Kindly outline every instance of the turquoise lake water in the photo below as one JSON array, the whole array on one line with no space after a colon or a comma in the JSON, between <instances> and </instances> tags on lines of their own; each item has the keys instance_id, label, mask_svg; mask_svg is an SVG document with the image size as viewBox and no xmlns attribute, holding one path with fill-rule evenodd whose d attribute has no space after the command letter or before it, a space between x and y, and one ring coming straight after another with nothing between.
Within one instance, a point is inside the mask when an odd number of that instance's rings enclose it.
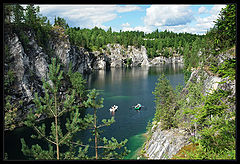
<instances>
[{"instance_id":1,"label":"turquoise lake water","mask_svg":"<svg viewBox=\"0 0 240 164\"><path fill-rule=\"evenodd\" d=\"M152 67L117 68L113 68L110 70L101 70L95 71L91 74L85 77L87 81L88 88L100 90L100 96L104 98L104 107L97 112L98 120L107 119L113 117L109 110L112 105L118 105L118 111L114 114L115 122L111 126L102 129L105 131L101 134L107 138L115 137L119 142L127 137L128 141L127 146L131 153L125 159L136 159L136 151L141 147L145 140L142 134L146 131L146 127L149 120L151 121L154 116L155 110L153 91L159 75L163 72L169 80L172 86L175 87L179 84L184 85L184 76L182 71L183 65L181 64L163 64L163 65ZM6 132L4 140L4 147L9 159L25 159L21 151L21 147L20 138L25 138L25 142L30 141L34 143L30 138L32 130L22 127L10 132ZM82 132L75 137L77 137L86 143L90 135L88 132ZM138 103L140 103L144 106L140 112L133 109L132 107ZM85 113L93 113L93 109L87 109Z\"/></svg>"}]
</instances>

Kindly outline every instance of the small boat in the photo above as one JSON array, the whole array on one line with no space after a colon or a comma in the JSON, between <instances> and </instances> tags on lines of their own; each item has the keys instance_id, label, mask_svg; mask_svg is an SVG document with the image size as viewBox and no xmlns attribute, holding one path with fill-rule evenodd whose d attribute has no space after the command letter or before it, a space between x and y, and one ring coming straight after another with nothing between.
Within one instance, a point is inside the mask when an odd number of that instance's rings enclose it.
<instances>
[{"instance_id":1,"label":"small boat","mask_svg":"<svg viewBox=\"0 0 240 164\"><path fill-rule=\"evenodd\" d=\"M118 108L118 106L114 105L109 109L111 113L112 112L115 112Z\"/></svg>"},{"instance_id":2,"label":"small boat","mask_svg":"<svg viewBox=\"0 0 240 164\"><path fill-rule=\"evenodd\" d=\"M142 106L141 104L137 104L135 107L136 110L140 110Z\"/></svg>"}]
</instances>

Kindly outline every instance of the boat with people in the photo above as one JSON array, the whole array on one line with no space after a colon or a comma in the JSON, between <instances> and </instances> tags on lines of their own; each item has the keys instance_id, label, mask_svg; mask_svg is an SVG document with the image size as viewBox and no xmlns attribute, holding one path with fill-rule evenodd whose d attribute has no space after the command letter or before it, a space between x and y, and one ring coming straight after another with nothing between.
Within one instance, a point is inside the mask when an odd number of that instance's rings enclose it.
<instances>
[{"instance_id":1,"label":"boat with people","mask_svg":"<svg viewBox=\"0 0 240 164\"><path fill-rule=\"evenodd\" d=\"M113 112L117 111L118 107L117 105L113 105L109 110L111 111L109 112Z\"/></svg>"},{"instance_id":2,"label":"boat with people","mask_svg":"<svg viewBox=\"0 0 240 164\"><path fill-rule=\"evenodd\" d=\"M134 110L139 110L143 107L142 106L141 104L137 104L134 108L136 109Z\"/></svg>"}]
</instances>

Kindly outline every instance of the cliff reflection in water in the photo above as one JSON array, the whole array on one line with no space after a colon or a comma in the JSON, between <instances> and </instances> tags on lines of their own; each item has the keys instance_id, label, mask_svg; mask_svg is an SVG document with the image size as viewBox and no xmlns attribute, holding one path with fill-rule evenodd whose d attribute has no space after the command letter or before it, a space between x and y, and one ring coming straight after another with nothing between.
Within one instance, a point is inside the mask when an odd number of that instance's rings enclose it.
<instances>
[{"instance_id":1,"label":"cliff reflection in water","mask_svg":"<svg viewBox=\"0 0 240 164\"><path fill-rule=\"evenodd\" d=\"M87 75L86 74L88 81L88 85L89 87L94 86L100 89L101 88L107 83L113 83L117 85L122 83L122 81L131 80L138 80L145 79L150 75L157 75L161 72L164 72L169 75L173 74L177 74L181 72L183 68L183 64L160 64L162 65L148 67L146 66L142 67L122 68L112 68L109 70L97 70L92 73L93 74Z\"/></svg>"},{"instance_id":2,"label":"cliff reflection in water","mask_svg":"<svg viewBox=\"0 0 240 164\"><path fill-rule=\"evenodd\" d=\"M181 72L182 72L183 68L184 65L180 63L176 64L163 64L156 66L154 66L150 67L148 74L151 75L156 75L160 73L158 72L164 72L164 73L169 75L173 74L177 74Z\"/></svg>"},{"instance_id":3,"label":"cliff reflection in water","mask_svg":"<svg viewBox=\"0 0 240 164\"><path fill-rule=\"evenodd\" d=\"M94 86L98 88L103 88L106 83L111 83L116 85L120 84L124 81L129 80L133 80L146 79L148 75L148 73L149 67L134 67L130 68L112 68L109 70L99 70L95 71L87 77L88 81L88 85L91 89L91 86Z\"/></svg>"}]
</instances>

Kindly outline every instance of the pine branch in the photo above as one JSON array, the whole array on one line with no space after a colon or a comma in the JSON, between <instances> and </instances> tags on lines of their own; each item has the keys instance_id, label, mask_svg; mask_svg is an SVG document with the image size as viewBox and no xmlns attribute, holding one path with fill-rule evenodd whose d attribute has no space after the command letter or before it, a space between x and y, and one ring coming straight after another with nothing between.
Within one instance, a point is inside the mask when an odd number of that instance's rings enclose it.
<instances>
[{"instance_id":1,"label":"pine branch","mask_svg":"<svg viewBox=\"0 0 240 164\"><path fill-rule=\"evenodd\" d=\"M39 131L39 129L35 126L33 126L36 131L44 138L49 142L55 144L55 145L57 144L53 141L49 139Z\"/></svg>"}]
</instances>

